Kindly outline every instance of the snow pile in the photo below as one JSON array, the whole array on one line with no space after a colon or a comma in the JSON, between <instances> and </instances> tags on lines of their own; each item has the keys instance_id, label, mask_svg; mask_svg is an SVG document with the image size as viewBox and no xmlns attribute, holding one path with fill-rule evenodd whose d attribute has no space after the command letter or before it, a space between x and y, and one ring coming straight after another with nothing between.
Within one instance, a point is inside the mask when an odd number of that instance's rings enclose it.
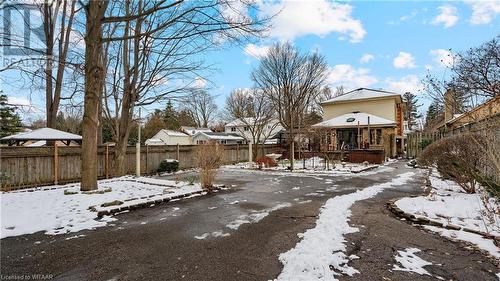
<instances>
[{"instance_id":1,"label":"snow pile","mask_svg":"<svg viewBox=\"0 0 500 281\"><path fill-rule=\"evenodd\" d=\"M98 192L85 193L79 191L80 184L71 184L60 186L52 190L42 189L34 189L23 192L6 192L0 193L1 209L1 227L0 232L1 238L34 233L41 231L51 235L63 234L88 229L105 226L109 222L117 219L106 216L97 221L97 211L132 205L194 192L202 190L199 184L189 185L188 183L143 177L135 178L127 176L108 180L103 180L98 183ZM111 205L103 208L103 204ZM88 209L92 206L94 210Z\"/></svg>"},{"instance_id":2,"label":"snow pile","mask_svg":"<svg viewBox=\"0 0 500 281\"><path fill-rule=\"evenodd\" d=\"M481 194L465 194L462 190L455 182L447 180L440 179L438 172L434 170L430 177L431 184L433 188L428 196L422 196L411 198L405 198L398 200L395 204L403 211L413 214L418 217L425 217L435 221L439 221L445 225L451 224L493 234L494 235L500 235L500 218L495 214L487 211L481 199ZM498 208L495 202L490 202L492 208Z\"/></svg>"},{"instance_id":3,"label":"snow pile","mask_svg":"<svg viewBox=\"0 0 500 281\"><path fill-rule=\"evenodd\" d=\"M393 270L402 271L413 272L417 273L421 275L432 275L428 271L423 268L425 266L432 265L432 263L424 260L414 254L422 250L415 248L406 248L405 251L398 251L398 256L395 256L396 261L403 267L401 267L398 265L394 265Z\"/></svg>"},{"instance_id":4,"label":"snow pile","mask_svg":"<svg viewBox=\"0 0 500 281\"><path fill-rule=\"evenodd\" d=\"M344 252L346 249L346 241L343 236L347 234L356 232L358 229L349 225L348 221L351 214L350 207L358 201L370 198L381 192L385 189L405 184L410 179L414 176L415 172L408 172L398 176L389 182L371 186L353 193L335 197L328 200L322 208L318 219L315 228L307 230L305 233L301 234L303 238L294 248L280 255L279 258L284 266L283 270L276 280L336 280L335 275L347 274L351 276L359 272L355 269L347 265L350 259Z\"/></svg>"}]
</instances>

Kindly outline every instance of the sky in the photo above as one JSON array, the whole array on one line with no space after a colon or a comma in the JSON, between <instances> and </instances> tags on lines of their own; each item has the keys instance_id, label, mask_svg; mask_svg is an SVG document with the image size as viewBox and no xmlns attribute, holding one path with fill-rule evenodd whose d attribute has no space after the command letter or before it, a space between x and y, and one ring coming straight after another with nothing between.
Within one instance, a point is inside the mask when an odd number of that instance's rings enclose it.
<instances>
[{"instance_id":1,"label":"sky","mask_svg":"<svg viewBox=\"0 0 500 281\"><path fill-rule=\"evenodd\" d=\"M261 1L259 7L261 16L272 15L281 11L273 20L271 29L268 37L239 45L227 46L208 53L204 59L216 69L208 76L206 86L210 93L217 95L217 104L222 109L226 97L233 89L253 87L250 75L252 70L258 66L259 60L273 43L281 41L289 41L302 52L318 52L325 56L329 67L328 82L332 88L342 85L346 91L361 87L379 88L402 93L409 91L417 94L422 105L420 111L425 112L430 100L422 90L420 82L427 72L440 76L447 76L446 65L450 65L449 51L456 52L466 50L500 35L500 1L360 1L334 2L325 0L305 1ZM11 81L8 85L4 84L0 86L13 102L31 104L37 109L35 114L43 116L43 97L33 97L26 89L16 90L16 85Z\"/></svg>"}]
</instances>

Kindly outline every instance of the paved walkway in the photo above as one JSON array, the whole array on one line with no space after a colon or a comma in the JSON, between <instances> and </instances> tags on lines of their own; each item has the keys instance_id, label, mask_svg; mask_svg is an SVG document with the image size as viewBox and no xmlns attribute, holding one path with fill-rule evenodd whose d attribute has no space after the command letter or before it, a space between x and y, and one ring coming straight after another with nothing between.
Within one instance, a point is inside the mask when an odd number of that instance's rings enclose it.
<instances>
[{"instance_id":1,"label":"paved walkway","mask_svg":"<svg viewBox=\"0 0 500 281\"><path fill-rule=\"evenodd\" d=\"M282 266L276 256L293 248L299 240L297 234L314 227L319 210L328 198L347 193L389 180L396 175L408 171L403 163L395 163L392 168L379 173L349 177L305 176L279 176L262 173L252 173L241 171L223 171L217 180L232 186L231 190L213 195L189 199L118 215L118 221L107 227L65 235L49 236L39 233L0 240L1 254L1 272L2 276L28 274L52 274L56 280L267 280L279 276ZM360 226L360 232L350 235L346 238L353 243L349 250L362 258L351 264L362 273L345 280L397 280L426 280L425 277L403 272L388 272L394 263L394 251L412 246L427 249L422 256L443 266L432 266L429 271L443 277L455 280L494 280L495 266L479 253L463 249L463 245L454 243L400 221L383 208L387 199L410 194L420 194L423 178L417 177L398 192L387 190L377 197L354 205L351 223Z\"/></svg>"}]
</instances>

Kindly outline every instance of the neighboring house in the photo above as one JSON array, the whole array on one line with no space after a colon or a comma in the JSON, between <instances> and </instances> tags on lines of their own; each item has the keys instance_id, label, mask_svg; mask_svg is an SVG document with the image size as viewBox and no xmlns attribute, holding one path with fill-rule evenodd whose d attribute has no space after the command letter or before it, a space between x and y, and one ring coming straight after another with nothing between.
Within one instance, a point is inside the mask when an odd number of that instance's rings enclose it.
<instances>
[{"instance_id":1,"label":"neighboring house","mask_svg":"<svg viewBox=\"0 0 500 281\"><path fill-rule=\"evenodd\" d=\"M256 123L254 117L248 117L250 118L238 119L230 122L225 125L225 132L228 133L238 134L246 140L249 141L253 140L251 130L251 126ZM264 126L259 138L259 143L277 143L276 139L273 140L272 137L281 131L283 128L277 119L272 119L267 122Z\"/></svg>"},{"instance_id":2,"label":"neighboring house","mask_svg":"<svg viewBox=\"0 0 500 281\"><path fill-rule=\"evenodd\" d=\"M245 139L237 134L232 133L218 132L198 132L197 134L193 136L193 143L196 144L204 144L210 142L216 142L222 144L243 144L245 141Z\"/></svg>"},{"instance_id":3,"label":"neighboring house","mask_svg":"<svg viewBox=\"0 0 500 281\"><path fill-rule=\"evenodd\" d=\"M453 95L452 91L447 91L445 98L444 114L438 118L440 122L435 125L434 130L443 133L452 131L465 130L474 125L487 120L494 120L494 122L500 122L500 96L493 98L469 111L462 114L457 114L453 106L453 102L448 102L452 99L447 95Z\"/></svg>"},{"instance_id":4,"label":"neighboring house","mask_svg":"<svg viewBox=\"0 0 500 281\"><path fill-rule=\"evenodd\" d=\"M82 136L62 131L51 128L41 128L30 131L20 133L4 137L0 140L8 141L9 146L22 146L35 147L46 146L47 142L54 143L60 146L71 146L80 145L82 141Z\"/></svg>"},{"instance_id":5,"label":"neighboring house","mask_svg":"<svg viewBox=\"0 0 500 281\"><path fill-rule=\"evenodd\" d=\"M162 129L151 138L145 141L146 146L147 145L189 145L193 144L191 136L183 132L170 130Z\"/></svg>"},{"instance_id":6,"label":"neighboring house","mask_svg":"<svg viewBox=\"0 0 500 281\"><path fill-rule=\"evenodd\" d=\"M181 126L181 131L187 134L192 137L198 133L201 132L212 132L212 130L208 128L198 127Z\"/></svg>"},{"instance_id":7,"label":"neighboring house","mask_svg":"<svg viewBox=\"0 0 500 281\"><path fill-rule=\"evenodd\" d=\"M321 103L324 113L323 122L313 125L313 128L320 129L325 129L330 133L327 138L326 149L330 151L341 150L341 148L352 149L366 148L373 149L384 149L386 157L392 157L403 153L404 138L403 133L404 128L403 117L403 105L401 95L397 93L381 90L365 88L359 88Z\"/></svg>"}]
</instances>

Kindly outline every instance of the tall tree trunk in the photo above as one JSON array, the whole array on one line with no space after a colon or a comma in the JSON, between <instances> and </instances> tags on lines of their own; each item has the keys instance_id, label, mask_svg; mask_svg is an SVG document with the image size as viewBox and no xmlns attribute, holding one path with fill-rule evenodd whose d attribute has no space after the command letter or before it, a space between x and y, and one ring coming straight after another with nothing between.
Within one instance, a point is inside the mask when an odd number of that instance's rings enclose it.
<instances>
[{"instance_id":1,"label":"tall tree trunk","mask_svg":"<svg viewBox=\"0 0 500 281\"><path fill-rule=\"evenodd\" d=\"M128 139L130 134L132 118L132 113L128 110L122 110L120 119L118 124L117 141L115 150L114 159L114 176L122 176L126 174L126 164L125 160L128 143ZM131 107L128 102L123 102L123 109ZM127 94L123 97L128 96Z\"/></svg>"},{"instance_id":2,"label":"tall tree trunk","mask_svg":"<svg viewBox=\"0 0 500 281\"><path fill-rule=\"evenodd\" d=\"M95 0L89 2L86 7L86 31L85 42L86 46L85 53L85 84L84 111L82 129L83 140L82 143L82 166L81 191L94 190L98 188L97 183L97 135L98 125L99 105L105 72L101 57L102 53L102 24L101 20L108 4L108 0Z\"/></svg>"}]
</instances>

